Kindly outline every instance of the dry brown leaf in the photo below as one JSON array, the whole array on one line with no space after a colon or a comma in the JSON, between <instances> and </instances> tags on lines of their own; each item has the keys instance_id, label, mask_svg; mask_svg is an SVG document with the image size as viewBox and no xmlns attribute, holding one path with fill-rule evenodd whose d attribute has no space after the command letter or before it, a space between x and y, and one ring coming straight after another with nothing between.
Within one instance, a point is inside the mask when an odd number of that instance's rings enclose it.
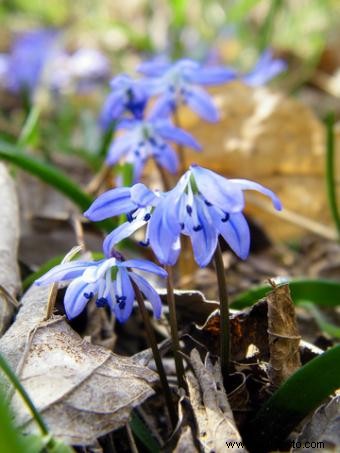
<instances>
[{"instance_id":1,"label":"dry brown leaf","mask_svg":"<svg viewBox=\"0 0 340 453\"><path fill-rule=\"evenodd\" d=\"M191 428L187 425L182 431L176 447L174 450L174 453L195 453L199 452L194 443Z\"/></svg>"},{"instance_id":2,"label":"dry brown leaf","mask_svg":"<svg viewBox=\"0 0 340 453\"><path fill-rule=\"evenodd\" d=\"M267 295L268 309L268 332L270 359L269 364L269 375L273 385L278 386L297 370L301 365L299 347L301 337L300 337L296 321L294 305L291 298L288 284L276 287Z\"/></svg>"},{"instance_id":3,"label":"dry brown leaf","mask_svg":"<svg viewBox=\"0 0 340 453\"><path fill-rule=\"evenodd\" d=\"M138 363L136 359L118 356L106 349L89 343L72 330L62 317L44 322L49 288L32 286L22 299L22 305L15 322L0 340L0 352L4 354L13 370L17 373L36 407L41 412L53 435L71 444L90 445L100 436L127 423L132 407L136 406L153 393L151 386L157 379L156 373ZM15 393L12 397L12 407L18 424L28 432L33 431L36 427L20 398Z\"/></svg>"},{"instance_id":4,"label":"dry brown leaf","mask_svg":"<svg viewBox=\"0 0 340 453\"><path fill-rule=\"evenodd\" d=\"M309 422L304 428L302 432L296 441L301 443L305 448L298 448L294 449L294 452L305 451L314 452L327 450L335 452L340 450L340 395L331 400L328 404L321 406ZM314 448L306 448L306 442L313 443Z\"/></svg>"},{"instance_id":5,"label":"dry brown leaf","mask_svg":"<svg viewBox=\"0 0 340 453\"><path fill-rule=\"evenodd\" d=\"M93 345L76 334L62 317L40 325L31 336L19 377L34 403L55 436L72 445L90 445L99 437L126 424L133 407L140 404L153 393L151 386L157 379L156 374L147 368L136 364L131 358L118 356L99 346ZM11 402L16 418L16 423L27 432L36 430L35 424L20 397L16 393Z\"/></svg>"},{"instance_id":6,"label":"dry brown leaf","mask_svg":"<svg viewBox=\"0 0 340 453\"><path fill-rule=\"evenodd\" d=\"M227 451L240 453L247 451L242 447L237 446L237 442L242 444L242 440L239 433L223 386L223 382L218 362L213 366L208 357L205 364L203 364L198 352L194 348L190 356L191 362L195 375L188 373L187 378L190 400L198 426L198 437L204 452L210 452L223 453ZM236 442L234 447L227 447L226 442Z\"/></svg>"},{"instance_id":7,"label":"dry brown leaf","mask_svg":"<svg viewBox=\"0 0 340 453\"><path fill-rule=\"evenodd\" d=\"M268 186L280 196L285 208L322 223L331 223L324 184L324 175L325 131L323 125L309 108L296 99L279 92L263 87L252 88L239 82L233 82L211 90L220 109L221 120L215 124L207 123L199 119L187 109L182 111L180 117L181 126L188 129L202 145L204 150L201 154L186 149L187 163L195 162L231 177L239 177L253 179ZM256 218L263 222L271 236L285 238L293 236L304 230L260 210L248 204L247 208L250 213L256 213ZM338 127L337 132L337 147L340 148L340 136ZM340 152L337 152L337 163L338 169L340 164Z\"/></svg>"},{"instance_id":8,"label":"dry brown leaf","mask_svg":"<svg viewBox=\"0 0 340 453\"><path fill-rule=\"evenodd\" d=\"M9 299L15 298L20 288L20 280L19 271L17 263L17 253L19 237L19 216L17 196L14 182L10 176L4 164L0 163L0 286L3 290L0 289L0 336L6 331L14 312L14 306Z\"/></svg>"}]
</instances>

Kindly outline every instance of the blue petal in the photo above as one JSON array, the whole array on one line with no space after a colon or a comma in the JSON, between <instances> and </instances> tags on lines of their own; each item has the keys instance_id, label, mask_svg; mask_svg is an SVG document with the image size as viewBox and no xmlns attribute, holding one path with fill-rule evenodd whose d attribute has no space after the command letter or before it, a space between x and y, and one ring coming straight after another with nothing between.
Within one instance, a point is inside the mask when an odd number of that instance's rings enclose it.
<instances>
[{"instance_id":1,"label":"blue petal","mask_svg":"<svg viewBox=\"0 0 340 453\"><path fill-rule=\"evenodd\" d=\"M84 214L84 216L93 221L99 221L111 217L125 213L131 212L137 208L136 204L131 201L131 197L130 188L126 187L121 187L110 190L102 194L94 201L90 207Z\"/></svg>"},{"instance_id":2,"label":"blue petal","mask_svg":"<svg viewBox=\"0 0 340 453\"><path fill-rule=\"evenodd\" d=\"M118 300L114 307L114 311L118 321L122 323L126 322L132 312L133 307L133 303L135 299L135 295L130 279L129 275L126 269L119 268L117 272L117 276L114 284L116 297L121 298L121 303Z\"/></svg>"},{"instance_id":3,"label":"blue petal","mask_svg":"<svg viewBox=\"0 0 340 453\"><path fill-rule=\"evenodd\" d=\"M181 129L170 124L169 122L160 120L162 121L155 122L155 129L163 139L167 140L172 141L181 145L190 147L198 151L202 149L201 145L196 141L192 135Z\"/></svg>"},{"instance_id":4,"label":"blue petal","mask_svg":"<svg viewBox=\"0 0 340 453\"><path fill-rule=\"evenodd\" d=\"M110 93L104 104L104 105L100 114L100 122L104 128L108 128L112 122L118 118L123 113L124 109L124 97L121 93L117 93L113 92L115 93Z\"/></svg>"},{"instance_id":5,"label":"blue petal","mask_svg":"<svg viewBox=\"0 0 340 453\"><path fill-rule=\"evenodd\" d=\"M232 80L236 78L236 72L233 68L213 67L208 67L206 68L201 68L197 71L192 71L188 77L190 82L199 84L204 85L210 85L221 84Z\"/></svg>"},{"instance_id":6,"label":"blue petal","mask_svg":"<svg viewBox=\"0 0 340 453\"><path fill-rule=\"evenodd\" d=\"M64 301L65 311L68 318L71 319L79 315L84 309L87 304L91 298L89 297L91 293L95 294L97 287L95 283L87 284L89 283L84 282L81 278L77 278L71 282L67 289L64 297Z\"/></svg>"},{"instance_id":7,"label":"blue petal","mask_svg":"<svg viewBox=\"0 0 340 453\"><path fill-rule=\"evenodd\" d=\"M161 151L155 156L155 160L170 173L172 174L176 174L178 170L179 166L179 160L178 155L169 145L165 144L164 145Z\"/></svg>"},{"instance_id":8,"label":"blue petal","mask_svg":"<svg viewBox=\"0 0 340 453\"><path fill-rule=\"evenodd\" d=\"M195 179L198 189L207 201L223 210L223 211L228 213L241 211L244 207L244 196L240 187L235 184L231 184L229 180L210 170L197 166L191 166L190 169Z\"/></svg>"},{"instance_id":9,"label":"blue petal","mask_svg":"<svg viewBox=\"0 0 340 453\"><path fill-rule=\"evenodd\" d=\"M152 306L154 315L158 320L161 316L162 310L162 305L161 300L158 294L152 286L142 277L132 272L128 272L130 276L139 288L144 295L149 301Z\"/></svg>"},{"instance_id":10,"label":"blue petal","mask_svg":"<svg viewBox=\"0 0 340 453\"><path fill-rule=\"evenodd\" d=\"M209 208L211 216L218 231L223 237L235 254L244 260L248 257L250 245L250 233L248 224L243 214L239 213L230 214L229 219L223 223L221 219L225 217L224 213L220 212L213 207Z\"/></svg>"},{"instance_id":11,"label":"blue petal","mask_svg":"<svg viewBox=\"0 0 340 453\"><path fill-rule=\"evenodd\" d=\"M39 286L48 284L60 281L64 281L71 280L80 276L84 273L85 269L93 265L93 262L77 261L73 261L57 265L53 268L44 275L35 281L35 284Z\"/></svg>"},{"instance_id":12,"label":"blue petal","mask_svg":"<svg viewBox=\"0 0 340 453\"><path fill-rule=\"evenodd\" d=\"M159 117L166 118L172 114L177 105L178 101L175 96L171 93L166 92L160 95L153 106L149 114L148 119L152 120Z\"/></svg>"},{"instance_id":13,"label":"blue petal","mask_svg":"<svg viewBox=\"0 0 340 453\"><path fill-rule=\"evenodd\" d=\"M219 117L218 112L210 95L202 89L198 87L191 87L189 93L185 97L186 104L198 115L207 121L214 122L218 121Z\"/></svg>"},{"instance_id":14,"label":"blue petal","mask_svg":"<svg viewBox=\"0 0 340 453\"><path fill-rule=\"evenodd\" d=\"M171 64L167 58L163 56L158 56L152 60L143 62L137 67L137 71L147 76L152 77L158 77L164 74L171 66Z\"/></svg>"},{"instance_id":15,"label":"blue petal","mask_svg":"<svg viewBox=\"0 0 340 453\"><path fill-rule=\"evenodd\" d=\"M115 245L119 243L119 242L135 233L139 229L144 226L147 222L143 220L134 220L131 222L126 222L122 224L113 230L110 234L105 237L103 244L103 250L106 257L111 257L111 252Z\"/></svg>"},{"instance_id":16,"label":"blue petal","mask_svg":"<svg viewBox=\"0 0 340 453\"><path fill-rule=\"evenodd\" d=\"M167 276L167 272L164 269L152 262L147 260L137 259L131 259L119 263L118 266L120 267L133 268L138 269L142 271L153 273L159 275L159 276L164 278Z\"/></svg>"},{"instance_id":17,"label":"blue petal","mask_svg":"<svg viewBox=\"0 0 340 453\"><path fill-rule=\"evenodd\" d=\"M139 207L145 207L157 205L160 198L151 190L141 183L136 183L131 189L131 200Z\"/></svg>"},{"instance_id":18,"label":"blue petal","mask_svg":"<svg viewBox=\"0 0 340 453\"><path fill-rule=\"evenodd\" d=\"M187 225L193 249L195 259L200 267L204 267L209 264L216 249L218 236L214 225L208 213L206 212L207 208L199 198L195 197L193 209L197 208L197 213L198 225L194 225L193 223L187 221ZM193 218L187 215L187 220L191 219ZM200 229L196 230L198 226Z\"/></svg>"},{"instance_id":19,"label":"blue petal","mask_svg":"<svg viewBox=\"0 0 340 453\"><path fill-rule=\"evenodd\" d=\"M149 236L150 244L160 263L167 265L174 265L177 260L180 250L175 248L176 243L180 234L180 227L178 222L170 227L166 218L166 213L170 210L166 199L162 199L155 209L149 222Z\"/></svg>"},{"instance_id":20,"label":"blue petal","mask_svg":"<svg viewBox=\"0 0 340 453\"><path fill-rule=\"evenodd\" d=\"M274 207L278 210L282 210L282 205L280 200L274 192L258 183L249 180L243 179L230 179L229 183L241 189L242 190L255 190L271 198Z\"/></svg>"},{"instance_id":21,"label":"blue petal","mask_svg":"<svg viewBox=\"0 0 340 453\"><path fill-rule=\"evenodd\" d=\"M114 165L122 156L122 155L127 153L130 149L134 147L134 143L137 139L136 135L132 132L126 132L123 136L116 138L110 146L106 160L107 165Z\"/></svg>"},{"instance_id":22,"label":"blue petal","mask_svg":"<svg viewBox=\"0 0 340 453\"><path fill-rule=\"evenodd\" d=\"M279 59L274 59L271 50L266 50L260 57L255 67L250 73L243 76L242 79L246 84L253 86L257 86L262 85L269 81L276 76L287 69L287 64L283 60Z\"/></svg>"}]
</instances>

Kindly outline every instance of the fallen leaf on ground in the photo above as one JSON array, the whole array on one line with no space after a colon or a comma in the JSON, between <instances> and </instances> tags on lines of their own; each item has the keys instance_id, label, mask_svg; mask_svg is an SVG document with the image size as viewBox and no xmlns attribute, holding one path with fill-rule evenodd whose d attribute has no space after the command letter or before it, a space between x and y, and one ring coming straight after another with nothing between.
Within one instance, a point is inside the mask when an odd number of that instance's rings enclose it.
<instances>
[{"instance_id":1,"label":"fallen leaf on ground","mask_svg":"<svg viewBox=\"0 0 340 453\"><path fill-rule=\"evenodd\" d=\"M10 301L16 297L20 287L20 280L19 271L17 263L17 256L19 236L19 215L17 195L14 182L10 176L5 165L0 162L0 336L6 331L14 312L14 304Z\"/></svg>"},{"instance_id":2,"label":"fallen leaf on ground","mask_svg":"<svg viewBox=\"0 0 340 453\"><path fill-rule=\"evenodd\" d=\"M224 453L227 451L238 453L245 452L245 448L237 445L237 443L242 443L224 388L218 360L213 366L208 356L204 365L199 355L198 351L194 349L191 353L190 359L195 375L188 373L187 378L190 402L193 409L198 427L198 438L202 446L203 452L209 452ZM227 442L235 442L234 446L226 446Z\"/></svg>"},{"instance_id":3,"label":"fallen leaf on ground","mask_svg":"<svg viewBox=\"0 0 340 453\"><path fill-rule=\"evenodd\" d=\"M297 325L294 305L291 299L288 283L274 288L266 297L268 304L268 333L270 357L269 364L269 374L271 381L274 386L278 386L297 370L301 365L299 348L301 337L300 337Z\"/></svg>"},{"instance_id":4,"label":"fallen leaf on ground","mask_svg":"<svg viewBox=\"0 0 340 453\"><path fill-rule=\"evenodd\" d=\"M305 448L298 448L294 449L294 452L311 451L315 452L320 451L325 451L325 449L329 449L329 451L339 451L340 445L340 396L338 396L333 398L328 404L322 405L306 425L296 441L300 442ZM313 443L313 448L306 448L306 442Z\"/></svg>"}]
</instances>

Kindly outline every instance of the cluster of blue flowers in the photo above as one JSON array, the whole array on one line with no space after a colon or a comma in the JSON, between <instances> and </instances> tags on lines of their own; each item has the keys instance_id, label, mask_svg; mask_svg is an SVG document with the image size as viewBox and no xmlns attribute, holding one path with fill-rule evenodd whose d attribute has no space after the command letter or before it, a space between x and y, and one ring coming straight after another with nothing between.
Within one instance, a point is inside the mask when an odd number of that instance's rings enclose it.
<instances>
[{"instance_id":1,"label":"cluster of blue flowers","mask_svg":"<svg viewBox=\"0 0 340 453\"><path fill-rule=\"evenodd\" d=\"M145 162L151 157L171 174L178 171L178 157L170 142L199 151L201 147L192 136L172 123L171 116L181 104L186 104L206 121L217 121L218 113L212 99L201 86L224 83L239 77L233 69L220 67L203 67L194 61L186 59L171 64L159 59L139 65L139 70L146 78L135 80L126 75L116 76L111 83L112 91L105 103L101 115L101 122L107 129L115 120L119 129L124 129L125 133L114 140L108 152L107 161L111 166L123 158L133 164L135 184L131 187L118 187L101 194L84 214L90 220L97 221L125 214L126 220L106 237L103 244L104 259L90 262L76 261L57 266L37 281L39 285L60 281L72 281L66 292L64 302L68 318L78 316L90 299L95 299L98 307L108 306L122 323L131 315L135 298L134 285L138 287L152 305L155 316L159 317L161 313L161 303L158 295L146 279L131 271L132 268L153 273L165 278L167 274L164 269L148 261L131 259L126 261L116 252L115 245L144 227L146 235L140 245L150 246L161 265L172 266L177 262L181 249L181 235L190 237L195 260L199 266L203 267L209 264L217 247L219 235L223 237L233 251L243 260L249 255L250 233L243 211L245 203L244 190L255 190L269 197L277 211L281 209L280 200L273 192L257 183L243 179L228 179L208 169L193 164L181 177L172 189L164 192L150 189L139 182ZM284 62L273 59L270 52L266 52L251 73L241 76L245 83L254 84L263 83L284 69ZM147 102L153 96L157 96L153 109L146 115Z\"/></svg>"}]
</instances>

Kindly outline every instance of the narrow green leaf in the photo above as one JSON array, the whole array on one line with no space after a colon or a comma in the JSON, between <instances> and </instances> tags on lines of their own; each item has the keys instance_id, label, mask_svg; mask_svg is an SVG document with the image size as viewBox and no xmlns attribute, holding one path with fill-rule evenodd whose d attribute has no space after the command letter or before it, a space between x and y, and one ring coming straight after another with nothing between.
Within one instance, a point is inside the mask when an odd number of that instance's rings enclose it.
<instances>
[{"instance_id":1,"label":"narrow green leaf","mask_svg":"<svg viewBox=\"0 0 340 453\"><path fill-rule=\"evenodd\" d=\"M2 141L0 141L0 159L6 160L11 163L21 168L27 172L37 177L63 194L72 201L84 212L89 207L93 200L91 196L84 191L61 171L53 166L37 159L24 153L23 150L16 146ZM105 221L95 223L99 228L109 232L116 227L116 223L109 219Z\"/></svg>"},{"instance_id":2,"label":"narrow green leaf","mask_svg":"<svg viewBox=\"0 0 340 453\"><path fill-rule=\"evenodd\" d=\"M254 419L247 428L246 433L247 439L247 443L252 446L252 451L257 452L262 452L274 450L283 442L294 428L308 415L320 406L325 399L340 387L340 344L327 351L309 362L292 375L270 398L261 408Z\"/></svg>"},{"instance_id":3,"label":"narrow green leaf","mask_svg":"<svg viewBox=\"0 0 340 453\"><path fill-rule=\"evenodd\" d=\"M250 12L261 0L237 0L232 6L228 12L227 13L227 17L229 22L238 22L244 20L246 15L248 15Z\"/></svg>"},{"instance_id":4,"label":"narrow green leaf","mask_svg":"<svg viewBox=\"0 0 340 453\"><path fill-rule=\"evenodd\" d=\"M340 283L335 281L323 279L285 279L289 284L293 302L298 305L307 301L326 307L334 307L340 305ZM265 296L271 290L271 286L269 285L260 285L238 295L232 300L232 307L236 309L241 309L250 306Z\"/></svg>"},{"instance_id":5,"label":"narrow green leaf","mask_svg":"<svg viewBox=\"0 0 340 453\"><path fill-rule=\"evenodd\" d=\"M23 440L13 425L12 418L10 411L5 398L4 393L0 387L0 444L2 452L21 453L25 451L25 445ZM41 450L36 450L31 453L37 453Z\"/></svg>"},{"instance_id":6,"label":"narrow green leaf","mask_svg":"<svg viewBox=\"0 0 340 453\"><path fill-rule=\"evenodd\" d=\"M269 10L267 15L259 31L258 35L259 39L258 43L258 47L261 52L265 50L266 48L270 46L273 30L274 30L276 17L281 8L284 6L283 0L271 0Z\"/></svg>"},{"instance_id":7,"label":"narrow green leaf","mask_svg":"<svg viewBox=\"0 0 340 453\"><path fill-rule=\"evenodd\" d=\"M315 320L319 327L321 331L322 331L334 338L340 339L340 327L337 326L327 321L327 320L324 315L317 307L317 306L312 303L308 302L302 302L298 305L300 306L307 310L308 310Z\"/></svg>"},{"instance_id":8,"label":"narrow green leaf","mask_svg":"<svg viewBox=\"0 0 340 453\"><path fill-rule=\"evenodd\" d=\"M186 20L186 16L187 0L170 0L169 3L170 6L172 11L172 21L174 26L177 27L182 27Z\"/></svg>"},{"instance_id":9,"label":"narrow green leaf","mask_svg":"<svg viewBox=\"0 0 340 453\"><path fill-rule=\"evenodd\" d=\"M33 145L37 141L38 135L39 122L40 114L40 108L35 105L33 105L27 117L24 125L20 134L18 141L18 145L21 146Z\"/></svg>"},{"instance_id":10,"label":"narrow green leaf","mask_svg":"<svg viewBox=\"0 0 340 453\"><path fill-rule=\"evenodd\" d=\"M335 119L333 113L329 113L326 119L327 134L326 147L326 176L327 190L328 200L331 212L338 233L338 237L340 241L340 215L337 200L336 185L336 178L337 170L336 172L335 153L335 146L334 123Z\"/></svg>"},{"instance_id":11,"label":"narrow green leaf","mask_svg":"<svg viewBox=\"0 0 340 453\"><path fill-rule=\"evenodd\" d=\"M130 426L135 436L139 439L149 452L156 453L160 452L160 447L158 443L142 420L140 418L136 411L133 411L130 423Z\"/></svg>"}]
</instances>

